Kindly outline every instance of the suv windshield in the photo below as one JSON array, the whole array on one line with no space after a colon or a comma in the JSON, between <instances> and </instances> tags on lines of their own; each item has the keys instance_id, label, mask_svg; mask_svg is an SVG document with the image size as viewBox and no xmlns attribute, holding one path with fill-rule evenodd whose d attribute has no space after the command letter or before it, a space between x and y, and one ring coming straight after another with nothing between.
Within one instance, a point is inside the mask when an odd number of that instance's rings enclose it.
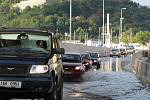
<instances>
[{"instance_id":1,"label":"suv windshield","mask_svg":"<svg viewBox=\"0 0 150 100\"><path fill-rule=\"evenodd\" d=\"M62 57L62 61L64 62L68 62L81 63L81 56L76 54L63 54Z\"/></svg>"},{"instance_id":2,"label":"suv windshield","mask_svg":"<svg viewBox=\"0 0 150 100\"><path fill-rule=\"evenodd\" d=\"M5 55L10 54L14 55L19 53L20 54L26 54L28 53L33 54L38 53L36 54L41 54L48 53L50 49L50 48L47 47L51 47L50 43L51 39L50 37L42 35L30 34L25 34L25 35L20 34L16 33L18 34L0 34L0 46L1 56L2 54Z\"/></svg>"}]
</instances>

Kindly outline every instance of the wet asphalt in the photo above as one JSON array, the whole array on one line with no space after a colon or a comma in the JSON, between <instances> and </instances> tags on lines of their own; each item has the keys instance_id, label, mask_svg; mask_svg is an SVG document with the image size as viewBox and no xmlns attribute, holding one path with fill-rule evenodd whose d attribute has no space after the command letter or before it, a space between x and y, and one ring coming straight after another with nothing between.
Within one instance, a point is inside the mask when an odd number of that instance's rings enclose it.
<instances>
[{"instance_id":1,"label":"wet asphalt","mask_svg":"<svg viewBox=\"0 0 150 100\"><path fill-rule=\"evenodd\" d=\"M132 73L131 63L132 55L130 55L126 57L123 56L119 58L117 57L105 57L101 58L101 65L100 69L96 70L94 67L88 71L84 74L81 80L71 79L66 79L64 83L64 91L63 100L115 100L109 96L101 94L94 93L94 92L90 93L85 91L83 92L84 89L89 89L87 90L94 89L92 87L95 87L98 88L95 91L99 88L100 90L101 88L101 86L98 86L97 82L102 81L100 80L92 80L96 78L96 77L100 77L101 76L97 76L92 74L92 77L91 74L92 72L96 74L98 73L105 72L109 72L111 75L111 72L116 72L114 73L123 72L130 72ZM93 86L91 87L89 87L89 85L86 85L90 82L93 82ZM103 80L108 80L104 78L106 77L101 77L105 79ZM84 88L81 87L84 86ZM79 85L82 84L81 86ZM93 91L95 90L91 90Z\"/></svg>"}]
</instances>

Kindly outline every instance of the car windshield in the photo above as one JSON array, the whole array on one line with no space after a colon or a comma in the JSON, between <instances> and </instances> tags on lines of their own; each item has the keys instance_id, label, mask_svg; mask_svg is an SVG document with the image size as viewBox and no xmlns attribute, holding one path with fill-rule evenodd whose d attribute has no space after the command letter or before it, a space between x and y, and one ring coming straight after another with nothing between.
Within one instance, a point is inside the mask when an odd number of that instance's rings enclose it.
<instances>
[{"instance_id":1,"label":"car windshield","mask_svg":"<svg viewBox=\"0 0 150 100\"><path fill-rule=\"evenodd\" d=\"M125 51L125 49L120 49L120 51Z\"/></svg>"},{"instance_id":2,"label":"car windshield","mask_svg":"<svg viewBox=\"0 0 150 100\"><path fill-rule=\"evenodd\" d=\"M2 55L13 54L11 55L19 53L20 54L25 54L29 53L32 54L38 53L37 54L45 53L49 53L50 48L48 47L51 47L50 41L51 39L50 37L42 35L28 34L24 35L16 33L17 34L2 34L1 32L0 37L0 53L1 55L4 54Z\"/></svg>"},{"instance_id":3,"label":"car windshield","mask_svg":"<svg viewBox=\"0 0 150 100\"><path fill-rule=\"evenodd\" d=\"M76 54L63 54L62 57L62 61L65 62L70 62L77 63L81 63L81 56Z\"/></svg>"},{"instance_id":4,"label":"car windshield","mask_svg":"<svg viewBox=\"0 0 150 100\"><path fill-rule=\"evenodd\" d=\"M133 50L135 48L130 47L126 49L130 50Z\"/></svg>"},{"instance_id":5,"label":"car windshield","mask_svg":"<svg viewBox=\"0 0 150 100\"><path fill-rule=\"evenodd\" d=\"M134 47L132 46L128 46L127 49L134 49Z\"/></svg>"},{"instance_id":6,"label":"car windshield","mask_svg":"<svg viewBox=\"0 0 150 100\"><path fill-rule=\"evenodd\" d=\"M93 58L98 58L98 53L90 53L90 57Z\"/></svg>"},{"instance_id":7,"label":"car windshield","mask_svg":"<svg viewBox=\"0 0 150 100\"><path fill-rule=\"evenodd\" d=\"M117 49L113 49L110 51L120 51Z\"/></svg>"}]
</instances>

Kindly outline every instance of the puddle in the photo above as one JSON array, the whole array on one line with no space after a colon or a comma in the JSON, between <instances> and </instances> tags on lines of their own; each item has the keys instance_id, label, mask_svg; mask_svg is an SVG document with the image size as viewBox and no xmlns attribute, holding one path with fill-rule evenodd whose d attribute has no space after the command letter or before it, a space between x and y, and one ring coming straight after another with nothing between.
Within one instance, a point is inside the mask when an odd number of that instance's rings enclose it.
<instances>
[{"instance_id":1,"label":"puddle","mask_svg":"<svg viewBox=\"0 0 150 100\"><path fill-rule=\"evenodd\" d=\"M111 71L116 72L123 71L127 71L131 70L131 65L132 61L131 63L132 56L128 56L126 57L120 57L122 58L114 57L106 58L102 58L101 66L100 70L102 71L111 72Z\"/></svg>"}]
</instances>

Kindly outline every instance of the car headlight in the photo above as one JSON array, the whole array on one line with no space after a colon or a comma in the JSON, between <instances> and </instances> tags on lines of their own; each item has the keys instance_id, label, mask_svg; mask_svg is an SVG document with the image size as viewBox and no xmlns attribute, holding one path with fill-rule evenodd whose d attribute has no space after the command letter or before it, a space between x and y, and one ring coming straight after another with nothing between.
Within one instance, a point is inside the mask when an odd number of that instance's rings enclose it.
<instances>
[{"instance_id":1,"label":"car headlight","mask_svg":"<svg viewBox=\"0 0 150 100\"><path fill-rule=\"evenodd\" d=\"M31 69L30 70L30 74L42 74L48 72L48 65L32 65Z\"/></svg>"},{"instance_id":2,"label":"car headlight","mask_svg":"<svg viewBox=\"0 0 150 100\"><path fill-rule=\"evenodd\" d=\"M97 62L97 60L94 60L94 62Z\"/></svg>"},{"instance_id":3,"label":"car headlight","mask_svg":"<svg viewBox=\"0 0 150 100\"><path fill-rule=\"evenodd\" d=\"M80 70L81 68L82 67L79 66L75 67L75 70Z\"/></svg>"}]
</instances>

